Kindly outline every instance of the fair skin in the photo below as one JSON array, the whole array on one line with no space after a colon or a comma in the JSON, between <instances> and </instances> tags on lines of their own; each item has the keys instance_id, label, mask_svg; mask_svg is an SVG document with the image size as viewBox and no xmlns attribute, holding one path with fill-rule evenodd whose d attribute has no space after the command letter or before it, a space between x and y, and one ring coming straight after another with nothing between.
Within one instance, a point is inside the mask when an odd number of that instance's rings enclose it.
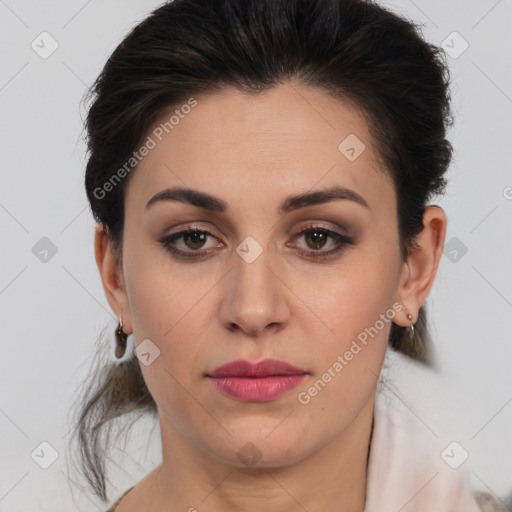
<instances>
[{"instance_id":1,"label":"fair skin","mask_svg":"<svg viewBox=\"0 0 512 512\"><path fill-rule=\"evenodd\" d=\"M161 352L150 366L141 365L144 379L158 407L164 461L121 500L116 510L236 512L363 511L365 502L367 462L376 386L385 353L392 321L388 321L352 360L306 405L298 400L349 348L358 335L399 304L392 322L408 327L430 292L442 253L447 220L441 207L428 206L424 215L424 228L416 240L420 249L403 262L399 252L395 190L379 163L365 120L357 110L319 90L296 84L283 84L263 94L250 96L230 88L196 97L198 104L145 157L129 180L125 195L125 217L122 266L112 257L110 241L98 224L95 241L96 259L109 304L119 319L122 313L125 333L133 333L136 345L149 338ZM241 358L256 361L273 357L307 370L307 378L296 388L269 402L244 402L220 393L204 374L223 364ZM277 207L287 196L322 190L336 185L349 188L364 198L369 208L351 200L332 200L279 214ZM228 204L225 212L212 212L179 201L159 201L145 209L146 204L156 193L173 186L186 187L213 195ZM211 233L203 241L183 236L172 245L188 254L202 252L203 257L186 259L173 256L159 239L192 227ZM326 253L338 245L334 238L315 238L299 232L317 226L353 238L356 242L324 258L313 259L307 254ZM355 134L367 148L352 162L337 147L350 134ZM262 253L249 264L235 250L250 235L262 247ZM250 442L262 456L254 466L245 465L236 453Z\"/></svg>"}]
</instances>

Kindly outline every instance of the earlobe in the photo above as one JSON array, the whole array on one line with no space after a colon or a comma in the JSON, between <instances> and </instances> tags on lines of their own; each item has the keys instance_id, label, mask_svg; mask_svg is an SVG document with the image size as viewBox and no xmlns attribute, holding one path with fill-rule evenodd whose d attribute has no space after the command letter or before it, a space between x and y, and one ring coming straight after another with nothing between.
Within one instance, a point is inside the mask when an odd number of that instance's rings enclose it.
<instances>
[{"instance_id":1,"label":"earlobe","mask_svg":"<svg viewBox=\"0 0 512 512\"><path fill-rule=\"evenodd\" d=\"M94 243L95 251L95 257L105 293L108 302L113 311L118 318L123 317L123 322L128 330L130 321L127 298L121 269L119 263L114 256L110 236L100 221L95 228L95 239Z\"/></svg>"},{"instance_id":2,"label":"earlobe","mask_svg":"<svg viewBox=\"0 0 512 512\"><path fill-rule=\"evenodd\" d=\"M425 210L423 217L423 229L417 236L415 240L417 247L412 251L404 265L397 294L398 300L404 307L400 325L408 326L412 323L408 316L412 313L413 321L417 317L417 313L427 298L434 283L440 261L442 256L447 224L447 218L443 209L435 205L429 205Z\"/></svg>"}]
</instances>

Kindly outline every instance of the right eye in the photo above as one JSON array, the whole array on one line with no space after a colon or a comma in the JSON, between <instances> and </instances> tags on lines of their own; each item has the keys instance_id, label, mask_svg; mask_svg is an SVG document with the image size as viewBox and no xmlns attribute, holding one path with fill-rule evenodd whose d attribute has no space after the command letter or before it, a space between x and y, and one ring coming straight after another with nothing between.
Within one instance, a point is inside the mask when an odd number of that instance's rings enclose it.
<instances>
[{"instance_id":1,"label":"right eye","mask_svg":"<svg viewBox=\"0 0 512 512\"><path fill-rule=\"evenodd\" d=\"M160 240L165 249L175 256L182 258L198 258L203 256L207 253L211 252L211 248L203 249L208 237L216 238L209 231L193 229L187 229L165 237ZM181 240L182 244L181 248L177 248L176 240L177 241ZM221 242L212 248L216 247L223 246Z\"/></svg>"}]
</instances>

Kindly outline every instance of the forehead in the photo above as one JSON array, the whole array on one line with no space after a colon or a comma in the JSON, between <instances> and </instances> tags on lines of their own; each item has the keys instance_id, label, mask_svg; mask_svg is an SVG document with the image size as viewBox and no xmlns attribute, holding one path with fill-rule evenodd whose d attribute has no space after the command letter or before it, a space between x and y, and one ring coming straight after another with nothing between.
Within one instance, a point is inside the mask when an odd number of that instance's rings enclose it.
<instances>
[{"instance_id":1,"label":"forehead","mask_svg":"<svg viewBox=\"0 0 512 512\"><path fill-rule=\"evenodd\" d=\"M194 96L195 106L185 108L175 105L154 124L148 132L152 148L139 164L131 179L126 195L126 201L141 211L150 197L164 188L176 185L198 189L225 198L228 203L242 196L278 201L282 196L337 184L354 189L372 203L393 198L393 188L379 161L365 117L355 106L332 97L320 89L288 83L258 94L248 94L231 87L209 94Z\"/></svg>"}]
</instances>

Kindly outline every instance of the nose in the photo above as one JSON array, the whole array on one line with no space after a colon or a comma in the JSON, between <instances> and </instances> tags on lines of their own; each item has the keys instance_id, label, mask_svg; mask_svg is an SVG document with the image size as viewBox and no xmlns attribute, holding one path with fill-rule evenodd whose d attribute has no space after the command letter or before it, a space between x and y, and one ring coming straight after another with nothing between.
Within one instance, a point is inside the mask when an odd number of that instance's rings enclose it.
<instances>
[{"instance_id":1,"label":"nose","mask_svg":"<svg viewBox=\"0 0 512 512\"><path fill-rule=\"evenodd\" d=\"M228 274L220 311L220 320L227 329L233 332L239 330L252 336L257 335L266 329L276 331L281 330L288 323L290 314L287 296L288 289L276 271L271 268L268 251L264 250L256 260L249 263L235 253L233 257L234 261L234 267Z\"/></svg>"}]
</instances>

